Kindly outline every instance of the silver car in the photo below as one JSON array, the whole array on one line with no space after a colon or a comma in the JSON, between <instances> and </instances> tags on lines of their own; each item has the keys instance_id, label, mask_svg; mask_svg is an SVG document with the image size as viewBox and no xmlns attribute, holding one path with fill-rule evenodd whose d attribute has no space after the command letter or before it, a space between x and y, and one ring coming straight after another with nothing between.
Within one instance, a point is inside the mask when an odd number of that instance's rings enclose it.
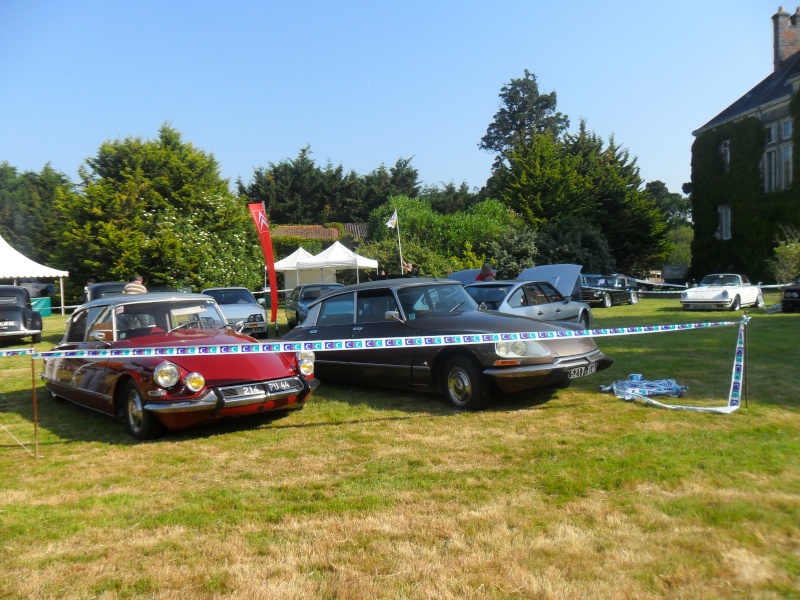
<instances>
[{"instance_id":1,"label":"silver car","mask_svg":"<svg viewBox=\"0 0 800 600\"><path fill-rule=\"evenodd\" d=\"M206 288L200 293L213 297L230 325L236 327L241 322L241 332L254 337L267 336L269 329L266 311L257 301L251 292L246 287L225 287L221 288Z\"/></svg>"},{"instance_id":2,"label":"silver car","mask_svg":"<svg viewBox=\"0 0 800 600\"><path fill-rule=\"evenodd\" d=\"M569 296L563 296L551 283L544 281L513 281L477 282L465 285L465 289L480 307L484 309L533 318L542 321L553 322L566 321L579 323L585 329L589 328L592 316L590 306L583 302L571 300Z\"/></svg>"}]
</instances>

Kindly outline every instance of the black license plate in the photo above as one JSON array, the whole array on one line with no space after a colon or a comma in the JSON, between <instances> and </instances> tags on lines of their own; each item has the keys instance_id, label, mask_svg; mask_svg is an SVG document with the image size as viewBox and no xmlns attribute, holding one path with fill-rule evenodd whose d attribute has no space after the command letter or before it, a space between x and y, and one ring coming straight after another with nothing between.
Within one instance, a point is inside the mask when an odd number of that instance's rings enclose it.
<instances>
[{"instance_id":1,"label":"black license plate","mask_svg":"<svg viewBox=\"0 0 800 600\"><path fill-rule=\"evenodd\" d=\"M584 366L576 367L568 370L568 378L571 379L579 378L588 376L596 372L596 364L591 364Z\"/></svg>"}]
</instances>

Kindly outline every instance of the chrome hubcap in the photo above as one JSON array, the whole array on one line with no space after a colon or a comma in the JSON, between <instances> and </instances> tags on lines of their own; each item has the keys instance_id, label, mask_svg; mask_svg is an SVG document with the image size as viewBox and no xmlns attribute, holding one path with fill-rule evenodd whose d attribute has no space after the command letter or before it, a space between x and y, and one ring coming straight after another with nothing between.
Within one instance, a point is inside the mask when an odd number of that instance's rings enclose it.
<instances>
[{"instance_id":1,"label":"chrome hubcap","mask_svg":"<svg viewBox=\"0 0 800 600\"><path fill-rule=\"evenodd\" d=\"M450 371L448 378L448 389L453 399L459 403L463 403L469 400L472 393L471 382L469 377L463 369L458 368Z\"/></svg>"}]
</instances>

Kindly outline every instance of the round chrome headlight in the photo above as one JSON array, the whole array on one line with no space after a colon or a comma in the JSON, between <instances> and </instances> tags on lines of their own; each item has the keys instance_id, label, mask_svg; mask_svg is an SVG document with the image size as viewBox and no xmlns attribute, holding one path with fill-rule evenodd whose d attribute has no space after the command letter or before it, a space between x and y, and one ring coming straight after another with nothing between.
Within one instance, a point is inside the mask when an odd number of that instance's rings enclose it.
<instances>
[{"instance_id":1,"label":"round chrome headlight","mask_svg":"<svg viewBox=\"0 0 800 600\"><path fill-rule=\"evenodd\" d=\"M184 384L190 391L195 392L200 391L205 385L205 380L203 375L197 372L192 372L187 375L184 379Z\"/></svg>"},{"instance_id":2,"label":"round chrome headlight","mask_svg":"<svg viewBox=\"0 0 800 600\"><path fill-rule=\"evenodd\" d=\"M169 388L175 385L180 380L180 374L177 366L169 362L163 362L156 367L153 377L156 383L163 388Z\"/></svg>"},{"instance_id":3,"label":"round chrome headlight","mask_svg":"<svg viewBox=\"0 0 800 600\"><path fill-rule=\"evenodd\" d=\"M303 350L296 354L299 372L304 376L308 376L314 373L315 352L308 350Z\"/></svg>"}]
</instances>

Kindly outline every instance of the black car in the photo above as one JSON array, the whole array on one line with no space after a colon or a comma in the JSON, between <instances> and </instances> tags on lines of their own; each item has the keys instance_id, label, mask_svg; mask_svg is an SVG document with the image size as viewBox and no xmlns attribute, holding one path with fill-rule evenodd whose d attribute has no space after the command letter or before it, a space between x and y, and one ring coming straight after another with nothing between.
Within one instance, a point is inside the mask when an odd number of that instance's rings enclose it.
<instances>
[{"instance_id":1,"label":"black car","mask_svg":"<svg viewBox=\"0 0 800 600\"><path fill-rule=\"evenodd\" d=\"M639 297L639 287L636 279L623 275L616 274L612 275L581 275L581 300L591 305L607 308L613 305L630 304L637 304Z\"/></svg>"},{"instance_id":2,"label":"black car","mask_svg":"<svg viewBox=\"0 0 800 600\"><path fill-rule=\"evenodd\" d=\"M781 306L782 312L793 312L800 309L800 277L797 277L794 282L782 290L781 295Z\"/></svg>"},{"instance_id":3,"label":"black car","mask_svg":"<svg viewBox=\"0 0 800 600\"><path fill-rule=\"evenodd\" d=\"M314 283L312 284L303 284L294 288L287 298L285 306L285 313L287 322L290 326L294 326L302 322L307 317L309 304L332 290L344 287L341 283Z\"/></svg>"},{"instance_id":4,"label":"black car","mask_svg":"<svg viewBox=\"0 0 800 600\"><path fill-rule=\"evenodd\" d=\"M451 336L536 332L566 332L569 325L559 326L520 316L481 311L460 283L452 280L415 278L376 281L343 287L310 304L307 318L284 336L283 340L340 341L316 352L316 376L323 381L340 381L441 393L455 407L474 410L488 406L493 387L508 394L536 387L567 387L573 378L584 377L609 367L613 361L602 353L590 337L565 337L558 339L459 344ZM393 348L390 340L415 338L422 343ZM358 339L359 349L345 349ZM441 345L425 345L428 340L445 343Z\"/></svg>"},{"instance_id":5,"label":"black car","mask_svg":"<svg viewBox=\"0 0 800 600\"><path fill-rule=\"evenodd\" d=\"M14 342L19 342L30 335L33 344L41 342L42 326L42 318L39 312L32 309L29 291L25 288L19 286L4 285L0 287L0 338Z\"/></svg>"},{"instance_id":6,"label":"black car","mask_svg":"<svg viewBox=\"0 0 800 600\"><path fill-rule=\"evenodd\" d=\"M88 302L99 299L109 297L119 296L123 295L123 290L127 284L127 282L103 282L90 285L85 288L85 293L84 302Z\"/></svg>"}]
</instances>

